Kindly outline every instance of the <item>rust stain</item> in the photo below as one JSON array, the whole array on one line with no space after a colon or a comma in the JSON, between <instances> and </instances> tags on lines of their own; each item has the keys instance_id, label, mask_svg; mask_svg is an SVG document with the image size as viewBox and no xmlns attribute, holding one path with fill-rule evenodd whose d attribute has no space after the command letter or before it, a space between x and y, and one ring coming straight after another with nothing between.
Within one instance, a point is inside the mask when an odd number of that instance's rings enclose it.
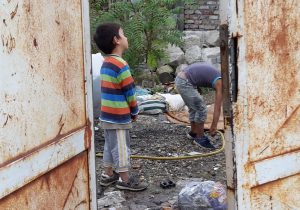
<instances>
[{"instance_id":1,"label":"rust stain","mask_svg":"<svg viewBox=\"0 0 300 210\"><path fill-rule=\"evenodd\" d=\"M270 24L268 24L268 37L270 50L273 54L277 61L280 67L279 67L281 71L275 72L275 77L277 85L282 86L282 95L287 95L289 98L295 95L295 89L298 85L298 82L295 76L299 70L296 68L298 60L293 58L293 52L299 51L299 45L297 46L293 45L290 39L293 39L293 32L297 33L298 29L298 20L295 13L293 13L294 7L298 6L293 4L288 4L284 3L278 3L277 7L281 7L281 13L276 16L270 17ZM283 77L287 82L282 83Z\"/></svg>"},{"instance_id":2,"label":"rust stain","mask_svg":"<svg viewBox=\"0 0 300 210\"><path fill-rule=\"evenodd\" d=\"M33 0L23 0L22 8L26 13L30 13L31 11L31 1Z\"/></svg>"},{"instance_id":3,"label":"rust stain","mask_svg":"<svg viewBox=\"0 0 300 210\"><path fill-rule=\"evenodd\" d=\"M91 123L89 119L87 119L87 123L85 128L84 139L84 144L86 149L90 148L91 144L92 132Z\"/></svg>"},{"instance_id":4,"label":"rust stain","mask_svg":"<svg viewBox=\"0 0 300 210\"><path fill-rule=\"evenodd\" d=\"M244 111L244 107L239 103L235 103L237 104L234 104L233 109L233 118L234 130L235 130L234 132L240 131L243 127L243 118L242 116Z\"/></svg>"},{"instance_id":5,"label":"rust stain","mask_svg":"<svg viewBox=\"0 0 300 210\"><path fill-rule=\"evenodd\" d=\"M41 93L38 89L43 89L42 86L38 86L34 87L35 83L40 85L46 84L52 87L45 92L52 93L53 101L57 110L52 109L52 113L56 113L57 120L49 124L51 133L39 129L36 123L42 123L44 127L46 122L39 118L40 116L53 118L53 115L43 114L37 113L36 117L33 108L26 111L27 107L33 107L37 105L34 100L29 106L22 106L20 113L23 117L18 122L22 127L22 131L15 134L26 140L26 144L23 142L18 149L9 150L5 151L5 165L15 160L19 160L26 157L42 147L38 146L40 144L44 146L57 141L66 133L70 133L79 129L85 127L85 104L83 67L82 32L82 25L78 23L81 18L75 11L81 11L80 1L69 3L57 1L49 3L51 9L47 9L43 1L33 0L25 0L18 8L16 15L13 20L17 22L18 27L14 30L16 24L11 24L9 13L15 8L17 1L13 1L12 8L9 12L5 23L10 27L0 34L0 45L2 44L0 51L9 52L17 45L18 53L19 58L28 63L19 71L24 71L24 74L33 75L35 78L26 78L27 82L21 81L21 86L27 89L22 90L30 95L35 93L41 97L41 103L45 103L44 97L50 98L45 94ZM64 125L56 124L60 116L61 108L54 100L59 100L59 103L65 108L71 108L64 112ZM53 27L57 24L53 21L60 14L63 21L59 24L64 27ZM0 122L0 129L4 125L6 129L11 121L5 122L7 117L5 115ZM66 43L61 43L60 37L64 32L67 38ZM43 41L45 34L54 39L50 42ZM70 9L75 12L69 13L65 13L65 3ZM2 17L0 24L0 28L4 28ZM50 65L47 57L52 56ZM67 93L67 97L64 97L63 90ZM58 66L59 61L62 61L63 65ZM17 104L12 104L11 107L17 107ZM34 69L34 73L28 71ZM28 115L28 117L24 117L24 113ZM28 15L26 11L32 12ZM27 123L26 119L32 121ZM10 31L15 32L10 35ZM36 46L40 50L35 50ZM21 98L26 96L19 95ZM49 15L52 21L49 21ZM14 77L9 79L13 81ZM39 81L43 78L43 82Z\"/></svg>"},{"instance_id":6,"label":"rust stain","mask_svg":"<svg viewBox=\"0 0 300 210\"><path fill-rule=\"evenodd\" d=\"M14 10L14 12L13 10L10 14L11 19L13 19L15 16L17 12L18 8L18 4L17 4Z\"/></svg>"},{"instance_id":7,"label":"rust stain","mask_svg":"<svg viewBox=\"0 0 300 210\"><path fill-rule=\"evenodd\" d=\"M251 193L252 203L253 209L279 209L277 208L284 209L299 209L294 207L300 207L300 199L299 201L300 194L298 188L300 181L300 174L288 177L284 179L278 179L260 186L254 187Z\"/></svg>"},{"instance_id":8,"label":"rust stain","mask_svg":"<svg viewBox=\"0 0 300 210\"><path fill-rule=\"evenodd\" d=\"M45 174L42 179L41 185L40 186L40 190L44 190L42 189L46 188L48 192L52 189L51 188L50 178L49 174Z\"/></svg>"},{"instance_id":9,"label":"rust stain","mask_svg":"<svg viewBox=\"0 0 300 210\"><path fill-rule=\"evenodd\" d=\"M68 161L47 173L40 176L28 184L3 198L0 203L0 209L65 209L74 209L79 206L83 209L89 209L89 193L87 184L88 182L87 159L87 153L85 152L74 157ZM80 192L75 194L75 190Z\"/></svg>"},{"instance_id":10,"label":"rust stain","mask_svg":"<svg viewBox=\"0 0 300 210\"><path fill-rule=\"evenodd\" d=\"M295 113L296 109L291 115L287 108L293 109L299 101L299 60L297 59L299 50L299 35L298 6L297 1L290 0L285 2L279 1L260 1L253 4L253 1L245 1L245 6L244 11L245 17L245 31L246 37L245 42L246 50L245 54L247 63L247 80L248 86L246 90L248 94L247 102L244 106L248 111L247 121L243 125L247 124L251 139L249 149L253 160L259 160L285 153L299 147L296 142L291 142L290 137L297 134L296 126L300 124L300 114ZM259 122L264 122L263 127L269 130L266 132L262 131ZM240 118L235 121L240 123L243 118L241 114L237 114ZM240 107L244 107L241 103ZM236 129L240 129L239 125Z\"/></svg>"},{"instance_id":11,"label":"rust stain","mask_svg":"<svg viewBox=\"0 0 300 210\"><path fill-rule=\"evenodd\" d=\"M75 208L76 210L79 206L83 205L86 205L88 203L86 202L88 201L84 200L80 202L75 206L74 210Z\"/></svg>"},{"instance_id":12,"label":"rust stain","mask_svg":"<svg viewBox=\"0 0 300 210\"><path fill-rule=\"evenodd\" d=\"M249 179L251 178L249 177L244 177L246 176L250 176L248 175L255 177L256 177L256 171L253 163L249 161L244 165L244 173L241 175L243 175L243 179L245 180L249 180L250 181ZM250 189L252 187L250 183L246 182L248 183L243 184L243 188ZM258 182L256 181L255 185L258 185Z\"/></svg>"},{"instance_id":13,"label":"rust stain","mask_svg":"<svg viewBox=\"0 0 300 210\"><path fill-rule=\"evenodd\" d=\"M248 49L249 53L246 56L246 61L249 62L255 62L257 64L261 64L264 60L264 54L261 52L255 52L254 47L255 46L249 46Z\"/></svg>"},{"instance_id":14,"label":"rust stain","mask_svg":"<svg viewBox=\"0 0 300 210\"><path fill-rule=\"evenodd\" d=\"M272 138L273 140L268 143L268 145L263 147L259 153L259 155L262 155L270 146L274 154L273 154L270 156L274 156L281 155L295 151L299 150L297 149L299 148L293 148L293 149L285 147L285 151L278 151L279 153L275 155L275 151L282 149L284 147L283 143L285 142L283 141L281 141L283 131L286 133L292 133L296 131L294 130L297 130L296 126L299 125L300 125L300 106L299 104L289 116L276 131ZM269 158L269 155L260 160L266 159ZM261 148L261 145L258 145L257 148Z\"/></svg>"},{"instance_id":15,"label":"rust stain","mask_svg":"<svg viewBox=\"0 0 300 210\"><path fill-rule=\"evenodd\" d=\"M300 150L300 148L294 148L292 149L283 151L285 152L277 153L275 155L275 153L271 155L265 156L264 157L259 159L259 161L262 161L274 158L280 156L293 153L296 152L298 153ZM274 142L270 142L270 146L272 144L274 144ZM252 162L254 162L258 161L256 160L254 161ZM266 147L265 149L267 149Z\"/></svg>"},{"instance_id":16,"label":"rust stain","mask_svg":"<svg viewBox=\"0 0 300 210\"><path fill-rule=\"evenodd\" d=\"M2 45L6 48L7 52L7 53L11 53L12 51L16 46L15 38L11 36L13 35L9 34L8 36L1 35Z\"/></svg>"},{"instance_id":17,"label":"rust stain","mask_svg":"<svg viewBox=\"0 0 300 210\"><path fill-rule=\"evenodd\" d=\"M5 166L15 161L20 159L24 159L31 156L34 153L42 148L47 146L53 143L58 142L63 138L71 134L72 133L82 129L86 127L87 126L84 126L77 128L70 131L64 134L62 134L58 133L56 137L49 141L39 145L39 146L33 148L25 152L21 153L20 153L12 158L2 163L0 163L0 168Z\"/></svg>"},{"instance_id":18,"label":"rust stain","mask_svg":"<svg viewBox=\"0 0 300 210\"><path fill-rule=\"evenodd\" d=\"M275 138L278 138L279 136L280 131L284 128L288 128L290 124L291 125L294 125L290 127L297 126L299 126L300 124L300 105L298 105L290 115L284 122L277 130L275 133Z\"/></svg>"},{"instance_id":19,"label":"rust stain","mask_svg":"<svg viewBox=\"0 0 300 210\"><path fill-rule=\"evenodd\" d=\"M81 15L81 1L75 1L71 3L56 1L51 2L34 0L24 0L15 12L9 13L16 7L15 1L10 5L12 9L8 11L8 15L0 27L5 29L3 34L1 30L0 43L4 46L1 50L6 51L10 53L17 44L18 50L18 58L27 63L21 71L31 76L30 68L35 70L35 78L28 78L26 75L27 83L22 82L21 87L26 86L26 93L36 93L42 96L40 101L44 101L43 97L48 97L39 91L42 87L38 86L34 87L35 84L44 84L52 86L46 91L53 92L53 104L57 105L57 110L52 109L52 113L56 113L55 120L48 125L52 129L50 133L37 128L37 124L42 123L46 125L44 119L54 119L53 115L35 115L35 109L26 109L29 107L33 107L38 104L33 105L34 101L27 107L22 105L20 113L25 114L32 117L20 119L18 123L22 125L22 130L14 135L21 136L29 143L19 145L17 153L7 151L8 156L4 163L0 163L1 167L9 164L16 160L20 161L35 153L50 144L57 143L66 136L80 129L85 128L85 104L83 66L82 32ZM59 119L60 113L65 108L72 108L78 117L74 116L70 110L64 111L64 119ZM52 27L59 23L53 21L58 14L62 14L60 25L63 27ZM10 124L9 117L6 121L7 115L1 121L0 127L4 124ZM52 38L51 42L44 42L45 34ZM61 42L61 36L64 32L66 42ZM24 138L24 126L27 132L28 138ZM48 55L52 56L51 63L48 63ZM44 189L49 188L49 184L45 183ZM37 83L42 77L45 82ZM66 12L66 5L72 12ZM68 97L63 96L62 91L63 89ZM16 24L11 24L11 17ZM45 7L45 3L50 5L50 7ZM61 60L63 65L58 66ZM31 209L29 208L15 208L18 209ZM45 116L45 118L39 118L39 116ZM91 141L90 137L85 138ZM9 28L5 28L6 23ZM59 99L59 103L54 102ZM60 102L63 107L59 107ZM60 124L55 124L59 120ZM14 33L9 34L10 30ZM61 78L64 73L65 77ZM26 96L20 95L21 98ZM38 46L39 50L35 50ZM72 74L72 78L68 77ZM13 81L14 78L9 78ZM29 87L31 84L33 88ZM17 114L14 119L18 117Z\"/></svg>"},{"instance_id":20,"label":"rust stain","mask_svg":"<svg viewBox=\"0 0 300 210\"><path fill-rule=\"evenodd\" d=\"M283 51L288 44L288 19L286 18L287 16L287 8L283 7L282 8L282 15L273 17L270 18L270 21L275 21L273 20L279 19L280 26L280 30L276 29L272 23L268 24L269 28L270 42L270 49L272 52L277 54ZM276 37L272 38L274 34L276 35L274 36Z\"/></svg>"},{"instance_id":21,"label":"rust stain","mask_svg":"<svg viewBox=\"0 0 300 210\"><path fill-rule=\"evenodd\" d=\"M78 171L77 170L76 175L73 179L72 184L71 184L66 197L64 202L62 210L63 209L64 209L69 198L71 193L72 193L72 191L75 181L77 178Z\"/></svg>"}]
</instances>

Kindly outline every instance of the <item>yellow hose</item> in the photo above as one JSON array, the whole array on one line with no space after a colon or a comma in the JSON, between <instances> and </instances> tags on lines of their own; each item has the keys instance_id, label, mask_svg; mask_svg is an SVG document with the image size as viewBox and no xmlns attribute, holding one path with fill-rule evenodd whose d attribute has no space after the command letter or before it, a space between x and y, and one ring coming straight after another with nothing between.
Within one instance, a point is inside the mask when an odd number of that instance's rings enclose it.
<instances>
[{"instance_id":1,"label":"yellow hose","mask_svg":"<svg viewBox=\"0 0 300 210\"><path fill-rule=\"evenodd\" d=\"M221 135L222 143L222 147L214 151L202 154L193 155L189 156L185 156L171 157L163 157L151 156L135 155L131 155L131 158L140 159L158 160L177 160L188 159L204 157L211 156L219 153L223 151L225 146L225 139L223 133L219 131L216 131ZM96 156L99 157L103 157L103 154L101 153L97 153Z\"/></svg>"}]
</instances>

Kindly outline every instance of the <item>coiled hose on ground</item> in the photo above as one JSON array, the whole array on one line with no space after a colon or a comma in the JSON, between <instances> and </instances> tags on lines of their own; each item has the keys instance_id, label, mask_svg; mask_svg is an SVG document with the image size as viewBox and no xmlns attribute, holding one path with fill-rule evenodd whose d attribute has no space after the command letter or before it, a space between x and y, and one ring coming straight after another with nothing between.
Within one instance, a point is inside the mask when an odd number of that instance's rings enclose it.
<instances>
[{"instance_id":1,"label":"coiled hose on ground","mask_svg":"<svg viewBox=\"0 0 300 210\"><path fill-rule=\"evenodd\" d=\"M222 144L221 148L218 149L207 153L202 154L190 155L186 156L170 157L151 156L137 155L131 155L131 158L140 159L157 160L176 160L189 159L205 157L215 155L223 151L225 146L225 139L223 133L219 131L217 131L220 135L221 136ZM101 153L97 153L96 156L99 157L103 157L103 154Z\"/></svg>"}]
</instances>

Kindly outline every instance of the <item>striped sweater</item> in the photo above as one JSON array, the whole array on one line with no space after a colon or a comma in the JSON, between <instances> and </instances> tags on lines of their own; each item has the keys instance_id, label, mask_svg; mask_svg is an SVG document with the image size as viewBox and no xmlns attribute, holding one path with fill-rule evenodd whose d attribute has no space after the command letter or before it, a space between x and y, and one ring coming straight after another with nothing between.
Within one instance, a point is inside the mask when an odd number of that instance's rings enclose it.
<instances>
[{"instance_id":1,"label":"striped sweater","mask_svg":"<svg viewBox=\"0 0 300 210\"><path fill-rule=\"evenodd\" d=\"M116 55L111 55L106 57L104 61L100 71L101 83L101 107L100 120L106 122L120 124L126 124L131 122L131 115L138 115L138 108L135 93L135 86L134 81L131 75L129 67L126 61L125 61L120 57Z\"/></svg>"}]
</instances>

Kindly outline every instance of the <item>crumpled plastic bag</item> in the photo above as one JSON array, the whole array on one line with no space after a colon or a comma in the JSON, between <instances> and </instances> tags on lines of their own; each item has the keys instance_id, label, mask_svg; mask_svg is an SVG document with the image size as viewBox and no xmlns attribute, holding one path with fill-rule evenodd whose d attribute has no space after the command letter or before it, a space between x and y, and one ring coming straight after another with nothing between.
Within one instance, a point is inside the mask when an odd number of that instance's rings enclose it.
<instances>
[{"instance_id":1,"label":"crumpled plastic bag","mask_svg":"<svg viewBox=\"0 0 300 210\"><path fill-rule=\"evenodd\" d=\"M170 93L164 94L158 93L158 95L159 95L165 99L165 100L168 104L168 111L173 111L177 112L182 111L184 110L185 104L180 94L168 94Z\"/></svg>"},{"instance_id":2,"label":"crumpled plastic bag","mask_svg":"<svg viewBox=\"0 0 300 210\"><path fill-rule=\"evenodd\" d=\"M178 204L180 210L227 210L227 201L226 190L225 186L218 182L210 181L205 181L203 182L191 182L186 185L181 191L178 197Z\"/></svg>"}]
</instances>

